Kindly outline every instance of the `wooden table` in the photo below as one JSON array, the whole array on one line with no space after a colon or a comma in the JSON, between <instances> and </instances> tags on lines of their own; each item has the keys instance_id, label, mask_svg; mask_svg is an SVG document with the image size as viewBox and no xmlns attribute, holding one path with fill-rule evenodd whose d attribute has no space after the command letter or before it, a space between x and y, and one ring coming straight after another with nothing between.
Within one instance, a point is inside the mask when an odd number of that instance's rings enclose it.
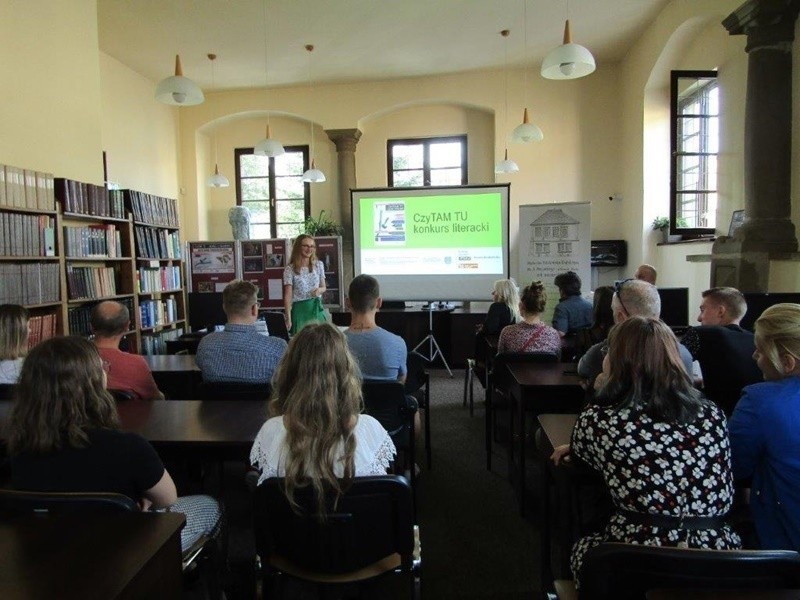
<instances>
[{"instance_id":1,"label":"wooden table","mask_svg":"<svg viewBox=\"0 0 800 600\"><path fill-rule=\"evenodd\" d=\"M574 413L580 409L584 395L574 363L547 363L519 362L505 365L509 373L509 392L512 405L509 410L509 432L511 439L509 454L509 473L513 474L513 465L515 458L514 419L515 411L520 425L521 433L518 437L519 453L517 469L519 505L520 515L525 516L525 443L524 418L527 411L539 415L543 413Z\"/></svg>"},{"instance_id":2,"label":"wooden table","mask_svg":"<svg viewBox=\"0 0 800 600\"><path fill-rule=\"evenodd\" d=\"M183 354L181 355L145 355L144 358L148 365L159 388L169 399L178 400L200 398L200 385L202 381L201 371L196 364L194 355Z\"/></svg>"},{"instance_id":3,"label":"wooden table","mask_svg":"<svg viewBox=\"0 0 800 600\"><path fill-rule=\"evenodd\" d=\"M27 516L0 521L0 598L7 600L63 600L96 598L109 599L173 599L182 597L182 582L180 532L184 524L184 515L178 513L152 514L135 513L85 514L77 515Z\"/></svg>"}]
</instances>

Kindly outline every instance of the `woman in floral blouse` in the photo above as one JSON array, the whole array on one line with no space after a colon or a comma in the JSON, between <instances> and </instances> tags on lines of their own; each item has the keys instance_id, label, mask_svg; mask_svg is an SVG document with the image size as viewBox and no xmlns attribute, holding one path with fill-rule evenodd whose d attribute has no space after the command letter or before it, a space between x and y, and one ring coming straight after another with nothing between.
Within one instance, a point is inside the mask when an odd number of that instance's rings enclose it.
<instances>
[{"instance_id":1,"label":"woman in floral blouse","mask_svg":"<svg viewBox=\"0 0 800 600\"><path fill-rule=\"evenodd\" d=\"M669 328L657 319L631 317L612 329L609 338L609 353L604 359L603 372L596 380L597 400L603 406L588 406L577 419L570 446L558 447L552 457L556 463L567 457L579 460L601 473L609 489L616 510L603 531L581 538L572 550L571 565L577 583L583 558L587 550L603 542L619 542L690 548L735 549L741 545L738 535L725 524L724 517L731 507L733 491L728 434L724 413L694 388L681 360L676 339Z\"/></svg>"}]
</instances>

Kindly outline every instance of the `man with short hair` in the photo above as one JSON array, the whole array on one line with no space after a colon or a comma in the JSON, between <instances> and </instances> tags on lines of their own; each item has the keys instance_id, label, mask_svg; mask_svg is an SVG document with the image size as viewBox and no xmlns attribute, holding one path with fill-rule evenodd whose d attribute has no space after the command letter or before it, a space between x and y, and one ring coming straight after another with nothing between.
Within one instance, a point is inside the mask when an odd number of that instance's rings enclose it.
<instances>
[{"instance_id":1,"label":"man with short hair","mask_svg":"<svg viewBox=\"0 0 800 600\"><path fill-rule=\"evenodd\" d=\"M120 351L119 344L130 328L130 316L128 308L124 304L113 301L104 301L92 307L90 314L90 325L94 336L93 341L97 348L102 360L106 363L107 388L121 390L132 393L137 397L143 399L163 399L164 395L158 388L147 363L142 356Z\"/></svg>"},{"instance_id":2,"label":"man with short hair","mask_svg":"<svg viewBox=\"0 0 800 600\"><path fill-rule=\"evenodd\" d=\"M655 268L648 264L641 264L637 269L634 275L634 279L635 279L647 282L653 285L656 285L657 276L657 272Z\"/></svg>"},{"instance_id":3,"label":"man with short hair","mask_svg":"<svg viewBox=\"0 0 800 600\"><path fill-rule=\"evenodd\" d=\"M718 404L727 414L731 414L744 386L763 381L763 376L753 357L755 347L753 334L739 325L747 310L746 300L740 291L731 287L716 287L704 291L697 320L702 326L689 328L684 336L683 341L695 360L699 362L702 373L704 394L711 400Z\"/></svg>"},{"instance_id":4,"label":"man with short hair","mask_svg":"<svg viewBox=\"0 0 800 600\"><path fill-rule=\"evenodd\" d=\"M593 320L593 304L581 296L581 279L573 270L557 275L553 283L559 288L560 300L556 306L553 315L553 326L559 333L561 337L574 333L578 330L591 327Z\"/></svg>"},{"instance_id":5,"label":"man with short hair","mask_svg":"<svg viewBox=\"0 0 800 600\"><path fill-rule=\"evenodd\" d=\"M382 303L378 281L373 277L363 274L353 278L348 290L347 305L351 311L351 323L349 328L344 332L350 349L359 364L363 377L373 379L381 379L405 381L407 373L407 347L404 339L376 325L375 317Z\"/></svg>"},{"instance_id":6,"label":"man with short hair","mask_svg":"<svg viewBox=\"0 0 800 600\"><path fill-rule=\"evenodd\" d=\"M642 280L628 279L618 283L612 298L612 310L615 324L623 322L629 317L636 316L659 319L660 315L661 303L659 294L655 286ZM578 362L578 374L587 381L589 388L593 386L596 378L602 371L603 358L607 349L607 341L602 341L591 347ZM692 358L690 353L683 345L679 343L679 351L688 374L692 373Z\"/></svg>"},{"instance_id":7,"label":"man with short hair","mask_svg":"<svg viewBox=\"0 0 800 600\"><path fill-rule=\"evenodd\" d=\"M223 331L210 333L202 338L197 350L196 361L201 370L204 382L216 382L269 383L277 366L287 347L286 341L280 338L264 335L258 331L256 324L259 306L257 298L258 288L250 281L234 280L227 285L223 291L223 309L227 317L227 322Z\"/></svg>"}]
</instances>

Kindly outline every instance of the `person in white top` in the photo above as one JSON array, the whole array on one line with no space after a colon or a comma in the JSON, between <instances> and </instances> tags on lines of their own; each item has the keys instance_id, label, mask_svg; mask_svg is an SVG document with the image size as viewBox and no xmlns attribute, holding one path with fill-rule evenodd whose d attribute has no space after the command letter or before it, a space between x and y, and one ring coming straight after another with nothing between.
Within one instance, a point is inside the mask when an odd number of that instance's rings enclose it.
<instances>
[{"instance_id":1,"label":"person in white top","mask_svg":"<svg viewBox=\"0 0 800 600\"><path fill-rule=\"evenodd\" d=\"M0 384L17 384L24 358L28 351L29 331L29 317L27 309L22 306L14 304L1 304L0 309Z\"/></svg>"},{"instance_id":2,"label":"person in white top","mask_svg":"<svg viewBox=\"0 0 800 600\"><path fill-rule=\"evenodd\" d=\"M258 484L271 477L284 477L286 497L293 503L293 492L300 485L310 481L320 502L318 509L324 514L324 493L330 491L341 494L340 479L348 480L354 477L386 474L396 454L395 446L385 429L372 417L361 413L363 404L360 374L356 363L348 348L344 335L335 327L327 323L309 323L293 337L273 379L273 397L269 404L269 418L258 433L251 450L250 462L260 473Z\"/></svg>"}]
</instances>

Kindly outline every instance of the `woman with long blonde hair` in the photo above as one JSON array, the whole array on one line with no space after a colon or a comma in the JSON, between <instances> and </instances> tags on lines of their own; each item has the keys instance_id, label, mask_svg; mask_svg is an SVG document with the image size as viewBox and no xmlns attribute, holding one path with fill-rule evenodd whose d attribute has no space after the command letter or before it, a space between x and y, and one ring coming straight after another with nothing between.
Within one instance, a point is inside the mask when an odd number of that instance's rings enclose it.
<instances>
[{"instance_id":1,"label":"woman with long blonde hair","mask_svg":"<svg viewBox=\"0 0 800 600\"><path fill-rule=\"evenodd\" d=\"M29 315L27 309L22 306L13 304L2 304L0 308L0 384L13 384L17 383L24 359L28 351L29 329Z\"/></svg>"},{"instance_id":2,"label":"woman with long blonde hair","mask_svg":"<svg viewBox=\"0 0 800 600\"><path fill-rule=\"evenodd\" d=\"M738 479L752 478L750 501L750 507L761 547L765 549L800 550L800 418L800 304L776 304L763 312L755 324L755 352L753 356L764 375L764 382L746 386L729 422L734 476Z\"/></svg>"},{"instance_id":3,"label":"woman with long blonde hair","mask_svg":"<svg viewBox=\"0 0 800 600\"><path fill-rule=\"evenodd\" d=\"M285 268L283 277L285 318L287 327L292 334L296 333L308 322L325 320L322 297L326 290L324 264L317 258L315 250L316 246L314 238L307 234L301 234L294 241L289 263Z\"/></svg>"},{"instance_id":4,"label":"woman with long blonde hair","mask_svg":"<svg viewBox=\"0 0 800 600\"><path fill-rule=\"evenodd\" d=\"M309 323L293 337L273 379L273 395L269 405L269 418L258 433L251 451L250 461L260 472L259 483L271 477L284 477L287 498L294 506L294 490L311 484L315 490L320 513L324 513L324 493L331 491L337 494L342 493L342 483L355 477L386 474L396 452L393 442L384 428L372 417L361 413L363 409L361 378L355 361L348 349L344 335L335 327L326 323Z\"/></svg>"}]
</instances>

